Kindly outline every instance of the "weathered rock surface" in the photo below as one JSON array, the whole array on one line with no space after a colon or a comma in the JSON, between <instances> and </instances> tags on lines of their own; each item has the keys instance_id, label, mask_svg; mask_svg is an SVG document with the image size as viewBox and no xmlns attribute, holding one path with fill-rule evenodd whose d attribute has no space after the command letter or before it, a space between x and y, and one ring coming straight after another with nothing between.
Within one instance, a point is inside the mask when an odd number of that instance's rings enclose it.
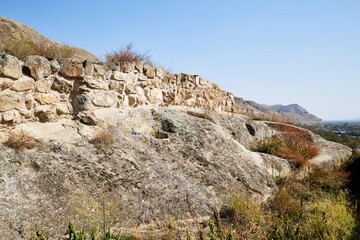
<instances>
[{"instance_id":1,"label":"weathered rock surface","mask_svg":"<svg viewBox=\"0 0 360 240\"><path fill-rule=\"evenodd\" d=\"M8 77L13 79L17 79L20 78L21 74L22 74L21 67L19 60L15 57L7 54L0 56L0 76Z\"/></svg>"},{"instance_id":2,"label":"weathered rock surface","mask_svg":"<svg viewBox=\"0 0 360 240\"><path fill-rule=\"evenodd\" d=\"M50 62L44 57L33 55L32 55L25 58L24 68L28 69L29 72L32 77L36 80L38 80L47 77L52 73L51 66Z\"/></svg>"},{"instance_id":3,"label":"weathered rock surface","mask_svg":"<svg viewBox=\"0 0 360 240\"><path fill-rule=\"evenodd\" d=\"M204 110L190 109L184 107L156 108L157 113L162 114L162 119L172 123L164 133L167 138L157 139L153 137L154 126L158 126L151 113L151 107L140 107L136 108L118 108L96 109L92 114L96 119L112 126L107 130L114 136L115 144L109 146L97 147L89 142L103 127L85 125L73 120L63 120L45 123L29 122L17 125L16 130L25 129L43 142L36 151L20 152L6 147L0 144L0 225L0 235L6 239L28 239L30 229L36 224L42 228L44 233L56 236L63 234L69 219L87 229L103 223L103 199L108 223L116 229L120 226L126 228L148 223L157 219L165 219L169 216L179 216L183 219L190 218L186 201L186 194L200 216L211 216L214 205L222 204L230 192L237 191L244 191L252 193L260 199L270 196L276 187L272 177L279 175L287 175L290 171L289 163L283 159L250 151L251 147L258 141L273 134L276 131L263 122L246 120L238 115L211 113L204 119ZM334 165L330 157L338 153L337 159L346 157L348 148L338 144L330 144L324 140L319 141L323 150L319 157L325 152L327 161ZM46 109L42 109L45 115Z\"/></svg>"}]
</instances>

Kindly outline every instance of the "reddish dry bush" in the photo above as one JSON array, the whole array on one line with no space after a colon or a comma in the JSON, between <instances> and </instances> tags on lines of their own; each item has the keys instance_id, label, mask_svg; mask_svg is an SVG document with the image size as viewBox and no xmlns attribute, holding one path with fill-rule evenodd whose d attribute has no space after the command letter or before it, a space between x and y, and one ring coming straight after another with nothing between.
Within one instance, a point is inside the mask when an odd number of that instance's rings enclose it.
<instances>
[{"instance_id":1,"label":"reddish dry bush","mask_svg":"<svg viewBox=\"0 0 360 240\"><path fill-rule=\"evenodd\" d=\"M287 159L296 161L296 167L306 165L309 159L313 158L319 154L319 150L313 143L311 135L307 131L293 126L281 124L269 124L276 129L278 133L272 137L265 139L258 144L258 151L267 153L275 155L279 157Z\"/></svg>"},{"instance_id":2,"label":"reddish dry bush","mask_svg":"<svg viewBox=\"0 0 360 240\"><path fill-rule=\"evenodd\" d=\"M133 49L133 43L124 46L117 50L114 50L109 53L108 52L105 56L106 61L111 63L120 62L127 62L142 61L145 65L149 65L153 66L153 65L150 54L149 56L148 53L149 52L141 53L138 52Z\"/></svg>"}]
</instances>

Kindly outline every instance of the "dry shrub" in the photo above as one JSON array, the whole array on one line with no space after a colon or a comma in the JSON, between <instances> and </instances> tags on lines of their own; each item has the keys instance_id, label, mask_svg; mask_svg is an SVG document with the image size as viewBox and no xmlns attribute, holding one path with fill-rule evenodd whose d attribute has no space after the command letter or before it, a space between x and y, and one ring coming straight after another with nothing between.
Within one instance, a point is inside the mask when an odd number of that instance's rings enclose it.
<instances>
[{"instance_id":1,"label":"dry shrub","mask_svg":"<svg viewBox=\"0 0 360 240\"><path fill-rule=\"evenodd\" d=\"M19 59L23 59L30 55L37 55L46 57L50 57L59 60L57 61L62 61L71 58L75 53L75 48L70 46L67 44L55 46L56 45L48 46L40 46L39 44L35 44L33 41L21 38L22 39L17 39L12 41L5 49L6 53L10 54L17 57Z\"/></svg>"},{"instance_id":2,"label":"dry shrub","mask_svg":"<svg viewBox=\"0 0 360 240\"><path fill-rule=\"evenodd\" d=\"M8 147L19 150L33 149L39 145L39 141L33 138L28 132L22 130L18 132L11 134L8 138L3 144Z\"/></svg>"},{"instance_id":3,"label":"dry shrub","mask_svg":"<svg viewBox=\"0 0 360 240\"><path fill-rule=\"evenodd\" d=\"M143 53L139 53L139 52L134 50L133 47L133 43L130 43L122 47L117 50L114 50L109 53L108 52L105 56L106 61L110 63L119 62L128 62L141 61L146 65L154 66L153 65L150 54L149 56L147 52Z\"/></svg>"},{"instance_id":4,"label":"dry shrub","mask_svg":"<svg viewBox=\"0 0 360 240\"><path fill-rule=\"evenodd\" d=\"M114 144L115 142L115 140L113 136L114 130L113 128L109 127L98 132L93 139L92 138L89 142L95 145L102 147L107 147Z\"/></svg>"},{"instance_id":5,"label":"dry shrub","mask_svg":"<svg viewBox=\"0 0 360 240\"><path fill-rule=\"evenodd\" d=\"M268 124L277 130L277 134L269 138L265 138L264 140L260 141L257 147L257 151L258 151L274 155L283 158L296 161L295 167L303 166L307 164L309 159L316 157L319 153L319 149L313 143L311 135L305 130L293 126L282 124Z\"/></svg>"}]
</instances>

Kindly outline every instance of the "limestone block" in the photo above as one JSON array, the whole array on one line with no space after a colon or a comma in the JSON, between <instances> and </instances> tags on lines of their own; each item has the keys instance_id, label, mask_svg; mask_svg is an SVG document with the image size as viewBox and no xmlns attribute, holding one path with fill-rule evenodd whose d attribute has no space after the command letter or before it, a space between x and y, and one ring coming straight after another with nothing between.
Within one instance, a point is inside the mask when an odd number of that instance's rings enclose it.
<instances>
[{"instance_id":1,"label":"limestone block","mask_svg":"<svg viewBox=\"0 0 360 240\"><path fill-rule=\"evenodd\" d=\"M94 67L92 63L90 61L86 60L83 62L84 70L85 74L91 76L93 75L94 71Z\"/></svg>"},{"instance_id":2,"label":"limestone block","mask_svg":"<svg viewBox=\"0 0 360 240\"><path fill-rule=\"evenodd\" d=\"M161 79L164 77L164 73L163 69L159 68L156 68L155 71L156 78L157 77Z\"/></svg>"},{"instance_id":3,"label":"limestone block","mask_svg":"<svg viewBox=\"0 0 360 240\"><path fill-rule=\"evenodd\" d=\"M82 112L77 115L77 117L80 121L82 123L89 125L98 125L99 123L99 119L97 119L95 113L93 112Z\"/></svg>"},{"instance_id":4,"label":"limestone block","mask_svg":"<svg viewBox=\"0 0 360 240\"><path fill-rule=\"evenodd\" d=\"M26 91L30 90L34 88L35 82L32 78L26 76L22 76L19 80L15 81L16 82L12 85L11 89L15 91L21 92L22 91Z\"/></svg>"},{"instance_id":5,"label":"limestone block","mask_svg":"<svg viewBox=\"0 0 360 240\"><path fill-rule=\"evenodd\" d=\"M138 81L148 81L148 79L145 75L141 74L138 76Z\"/></svg>"},{"instance_id":6,"label":"limestone block","mask_svg":"<svg viewBox=\"0 0 360 240\"><path fill-rule=\"evenodd\" d=\"M71 109L72 109L71 105L67 103L59 103L61 104L57 104L56 107L56 113L59 115L69 115L71 113Z\"/></svg>"},{"instance_id":7,"label":"limestone block","mask_svg":"<svg viewBox=\"0 0 360 240\"><path fill-rule=\"evenodd\" d=\"M38 92L44 93L48 93L50 92L51 84L52 86L52 81L50 81L47 79L42 79L37 81L36 80L35 86L35 90Z\"/></svg>"},{"instance_id":8,"label":"limestone block","mask_svg":"<svg viewBox=\"0 0 360 240\"><path fill-rule=\"evenodd\" d=\"M95 106L102 107L111 107L116 104L117 100L117 96L114 92L104 91L96 90L98 91L93 91L91 97L91 101Z\"/></svg>"},{"instance_id":9,"label":"limestone block","mask_svg":"<svg viewBox=\"0 0 360 240\"><path fill-rule=\"evenodd\" d=\"M57 96L50 94L35 93L34 95L34 99L38 101L39 103L43 105L44 104L51 104L58 103L60 100Z\"/></svg>"},{"instance_id":10,"label":"limestone block","mask_svg":"<svg viewBox=\"0 0 360 240\"><path fill-rule=\"evenodd\" d=\"M150 103L152 104L156 104L164 102L163 101L163 94L161 90L157 88L151 89L145 88L144 91L145 91L145 95Z\"/></svg>"},{"instance_id":11,"label":"limestone block","mask_svg":"<svg viewBox=\"0 0 360 240\"><path fill-rule=\"evenodd\" d=\"M12 86L14 82L14 81L11 80L7 78L1 78L0 76L0 92Z\"/></svg>"},{"instance_id":12,"label":"limestone block","mask_svg":"<svg viewBox=\"0 0 360 240\"><path fill-rule=\"evenodd\" d=\"M64 93L68 94L72 91L73 87L73 81L66 80L66 79L59 76L57 76L54 81L51 87L51 89L60 93Z\"/></svg>"},{"instance_id":13,"label":"limestone block","mask_svg":"<svg viewBox=\"0 0 360 240\"><path fill-rule=\"evenodd\" d=\"M51 69L53 73L59 72L61 67L58 61L54 59L51 59L50 61Z\"/></svg>"},{"instance_id":14,"label":"limestone block","mask_svg":"<svg viewBox=\"0 0 360 240\"><path fill-rule=\"evenodd\" d=\"M74 59L70 59L72 60L68 60L62 63L60 71L61 75L65 76L63 77L74 78L78 77L83 74L84 70L81 62L78 61Z\"/></svg>"},{"instance_id":15,"label":"limestone block","mask_svg":"<svg viewBox=\"0 0 360 240\"><path fill-rule=\"evenodd\" d=\"M47 77L52 73L51 66L50 62L44 57L35 55L31 55L25 58L24 67L35 80L38 80Z\"/></svg>"},{"instance_id":16,"label":"limestone block","mask_svg":"<svg viewBox=\"0 0 360 240\"><path fill-rule=\"evenodd\" d=\"M8 123L20 123L22 120L21 114L16 110L14 108L13 110L7 111L2 114L2 121Z\"/></svg>"},{"instance_id":17,"label":"limestone block","mask_svg":"<svg viewBox=\"0 0 360 240\"><path fill-rule=\"evenodd\" d=\"M97 79L100 79L105 80L109 78L110 72L108 66L97 64L93 64L94 70L93 76Z\"/></svg>"},{"instance_id":18,"label":"limestone block","mask_svg":"<svg viewBox=\"0 0 360 240\"><path fill-rule=\"evenodd\" d=\"M136 94L137 92L136 86L133 84L127 84L125 90L126 94Z\"/></svg>"},{"instance_id":19,"label":"limestone block","mask_svg":"<svg viewBox=\"0 0 360 240\"><path fill-rule=\"evenodd\" d=\"M115 71L113 75L113 79L120 81L124 81L128 83L136 83L138 78L138 75L132 72L128 73L124 73L117 71Z\"/></svg>"},{"instance_id":20,"label":"limestone block","mask_svg":"<svg viewBox=\"0 0 360 240\"><path fill-rule=\"evenodd\" d=\"M25 99L25 106L27 110L31 110L33 106L34 101L32 100L34 99L29 98L27 99Z\"/></svg>"},{"instance_id":21,"label":"limestone block","mask_svg":"<svg viewBox=\"0 0 360 240\"><path fill-rule=\"evenodd\" d=\"M85 83L86 81L87 87L94 89L99 89L108 90L108 85L104 80L96 79L92 78L94 77L89 76L85 76L84 81Z\"/></svg>"},{"instance_id":22,"label":"limestone block","mask_svg":"<svg viewBox=\"0 0 360 240\"><path fill-rule=\"evenodd\" d=\"M206 85L206 81L204 79L200 78L199 79L199 84L202 85Z\"/></svg>"},{"instance_id":23,"label":"limestone block","mask_svg":"<svg viewBox=\"0 0 360 240\"><path fill-rule=\"evenodd\" d=\"M154 68L150 67L152 66L146 65L144 68L145 75L149 78L155 78L155 72Z\"/></svg>"},{"instance_id":24,"label":"limestone block","mask_svg":"<svg viewBox=\"0 0 360 240\"><path fill-rule=\"evenodd\" d=\"M129 96L128 94L128 100L129 106L134 107L138 106L139 99L138 95L134 94L130 94Z\"/></svg>"},{"instance_id":25,"label":"limestone block","mask_svg":"<svg viewBox=\"0 0 360 240\"><path fill-rule=\"evenodd\" d=\"M122 82L116 81L111 80L109 86L110 90L116 91L117 92L121 94L123 94L125 86L126 85Z\"/></svg>"},{"instance_id":26,"label":"limestone block","mask_svg":"<svg viewBox=\"0 0 360 240\"><path fill-rule=\"evenodd\" d=\"M5 91L0 93L0 112L3 112L11 110L16 108L20 108L23 101L23 99L18 95L14 94L9 91Z\"/></svg>"},{"instance_id":27,"label":"limestone block","mask_svg":"<svg viewBox=\"0 0 360 240\"><path fill-rule=\"evenodd\" d=\"M135 68L139 73L143 73L143 62L142 61L138 61L136 62L135 63Z\"/></svg>"},{"instance_id":28,"label":"limestone block","mask_svg":"<svg viewBox=\"0 0 360 240\"><path fill-rule=\"evenodd\" d=\"M13 79L17 79L21 77L22 72L20 62L16 57L6 54L0 56L0 76L8 77Z\"/></svg>"},{"instance_id":29,"label":"limestone block","mask_svg":"<svg viewBox=\"0 0 360 240\"><path fill-rule=\"evenodd\" d=\"M123 62L121 66L121 72L128 73L133 72L135 69L136 62Z\"/></svg>"},{"instance_id":30,"label":"limestone block","mask_svg":"<svg viewBox=\"0 0 360 240\"><path fill-rule=\"evenodd\" d=\"M84 93L78 94L75 97L72 103L73 103L74 110L75 112L84 111L90 110L92 107L91 98L89 94L90 93L85 92Z\"/></svg>"},{"instance_id":31,"label":"limestone block","mask_svg":"<svg viewBox=\"0 0 360 240\"><path fill-rule=\"evenodd\" d=\"M42 105L35 108L35 116L39 118L39 120L43 122L47 122L55 119L56 115L56 110L55 106L49 105Z\"/></svg>"},{"instance_id":32,"label":"limestone block","mask_svg":"<svg viewBox=\"0 0 360 240\"><path fill-rule=\"evenodd\" d=\"M176 81L176 77L173 75L166 75L163 79L164 82L168 84L174 83Z\"/></svg>"}]
</instances>

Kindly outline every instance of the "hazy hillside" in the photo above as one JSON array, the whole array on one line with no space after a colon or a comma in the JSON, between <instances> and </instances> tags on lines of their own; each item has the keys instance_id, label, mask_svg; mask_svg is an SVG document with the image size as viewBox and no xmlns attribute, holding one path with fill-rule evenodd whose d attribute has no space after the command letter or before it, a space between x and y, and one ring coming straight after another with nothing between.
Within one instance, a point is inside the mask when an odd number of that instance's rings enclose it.
<instances>
[{"instance_id":1,"label":"hazy hillside","mask_svg":"<svg viewBox=\"0 0 360 240\"><path fill-rule=\"evenodd\" d=\"M83 60L96 61L94 62L100 61L96 56L89 52L85 50L80 48L72 47L65 46L49 39L41 35L36 31L34 29L12 20L10 20L0 16L0 53L8 53L13 55L21 59L27 55L46 55L51 52L49 55L56 54L69 55L70 53L73 57L83 61Z\"/></svg>"},{"instance_id":2,"label":"hazy hillside","mask_svg":"<svg viewBox=\"0 0 360 240\"><path fill-rule=\"evenodd\" d=\"M260 104L253 101L246 101L241 98L235 97L236 108L236 112L255 118L276 119L287 119L292 121L298 124L313 124L320 123L321 119L313 115L308 112L302 107L297 104L292 104L284 106L280 104L274 105L270 105Z\"/></svg>"}]
</instances>

